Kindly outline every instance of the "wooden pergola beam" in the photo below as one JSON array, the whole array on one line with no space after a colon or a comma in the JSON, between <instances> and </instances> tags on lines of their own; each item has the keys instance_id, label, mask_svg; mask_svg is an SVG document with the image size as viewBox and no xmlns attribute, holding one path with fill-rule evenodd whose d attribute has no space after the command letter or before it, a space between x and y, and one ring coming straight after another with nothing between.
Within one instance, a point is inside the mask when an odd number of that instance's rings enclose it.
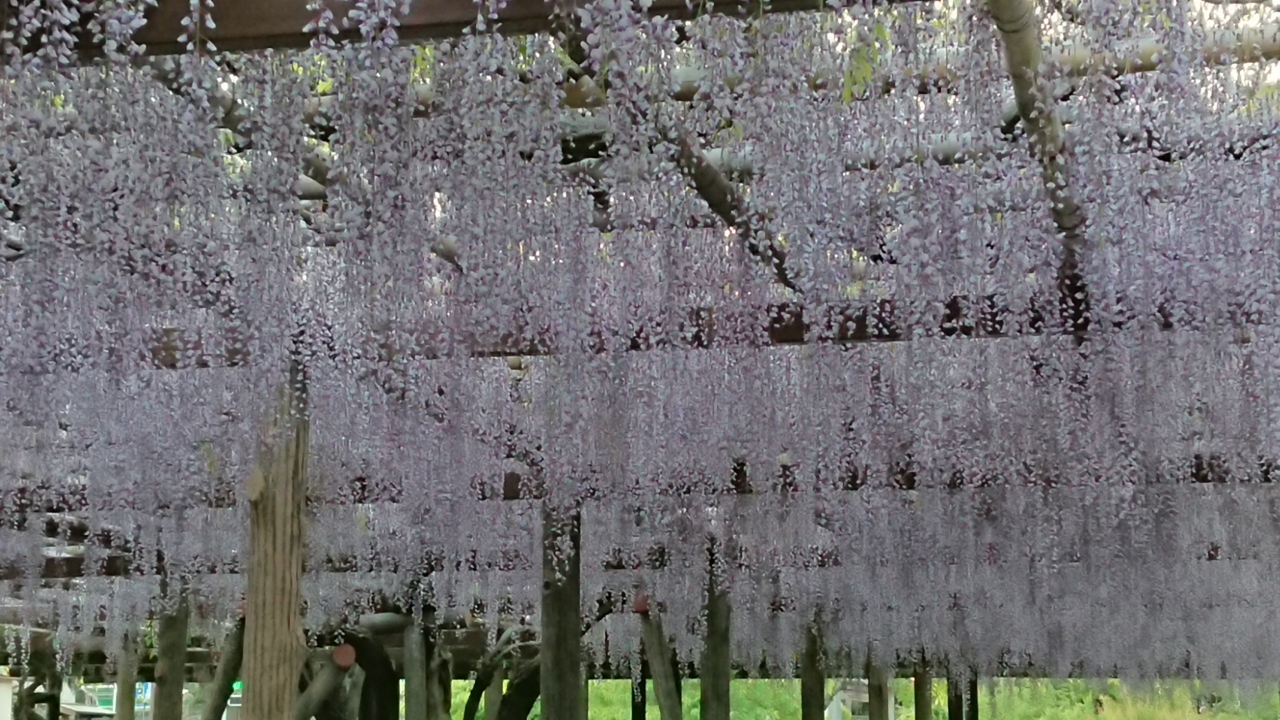
<instances>
[{"instance_id":1,"label":"wooden pergola beam","mask_svg":"<svg viewBox=\"0 0 1280 720\"><path fill-rule=\"evenodd\" d=\"M472 0L411 0L408 12L399 18L397 33L402 43L459 37L468 32L499 30L507 35L556 31L558 18L586 3L539 0L510 0L492 17ZM307 0L216 0L208 14L216 27L200 29L200 41L213 44L220 51L253 51L267 49L300 49L309 47L315 34L305 30L319 14L308 9ZM832 9L821 0L725 0L715 3L689 3L684 0L653 0L645 10L651 15L684 20L707 14L750 16L766 13L810 12ZM191 4L185 0L161 0L145 13L146 25L133 35L134 41L145 46L148 56L179 54L187 51L183 21L191 15ZM334 14L336 24L344 30L335 37L340 41L361 40L358 25L349 21L351 5L341 0L325 0L322 5ZM101 56L103 51L87 31L92 15L81 17L79 55L86 60ZM0 3L0 23L20 12ZM878 4L930 1L926 0L884 0ZM0 57L8 56L7 42L0 45ZM476 22L483 17L483 28Z\"/></svg>"}]
</instances>

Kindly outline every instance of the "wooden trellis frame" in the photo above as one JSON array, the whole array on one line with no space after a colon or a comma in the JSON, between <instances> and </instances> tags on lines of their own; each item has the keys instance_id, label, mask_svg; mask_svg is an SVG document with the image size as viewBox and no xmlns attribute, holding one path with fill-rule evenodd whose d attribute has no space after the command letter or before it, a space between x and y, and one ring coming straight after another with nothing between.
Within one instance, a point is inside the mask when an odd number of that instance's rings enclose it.
<instances>
[{"instance_id":1,"label":"wooden trellis frame","mask_svg":"<svg viewBox=\"0 0 1280 720\"><path fill-rule=\"evenodd\" d=\"M1029 109L1044 99L1029 68L1038 67L1041 56L1038 34L1015 26L1026 0L992 0L991 7L1004 36L1018 110L1035 139L1037 156L1044 164L1046 177L1066 175L1061 121L1052 110L1032 114ZM875 311L856 306L830 308L826 316L815 318L798 304L780 304L760 309L771 345L823 342L845 343L907 340L914 332L895 323L892 303L884 303ZM220 0L211 13L218 27L200 38L226 51L306 47L310 37L300 30L313 18L304 1ZM738 233L784 285L789 285L784 258L768 238L757 238L753 219L744 215L724 174L729 158L706 155L693 140L678 135L682 167L715 216ZM968 337L1002 337L1014 323L1034 333L1068 333L1082 340L1091 329L1080 324L1088 308L1072 307L1056 322L1054 309L1036 306L1026 318L1012 318L995 298L953 298L944 302L938 333ZM399 28L403 40L455 37L476 23L476 5L456 0L416 0ZM1083 290L1073 262L1081 241L1078 232L1086 220L1072 199L1070 185L1050 185L1055 208L1051 219L1063 236L1067 259L1059 277L1065 293L1072 296ZM573 6L532 0L514 0L486 24L500 23L503 32L566 31L563 14ZM185 45L177 41L190 4L165 0L148 12L148 23L136 37L154 55L183 52ZM694 347L717 347L714 308L696 308L687 313L687 326L665 338L647 338L642 330L627 342L636 351L676 343ZM1240 62L1280 58L1275 27L1248 36L1221 34L1205 48L1207 59L1227 55ZM175 331L160 331L150 354L152 363L159 368L234 366L250 360L242 356L217 356L197 350L193 359L185 342L181 359ZM554 354L558 348L554 337L475 339L471 351L474 355L531 356ZM767 5L737 2L715 6L717 13L797 12L821 10L821 4L783 0ZM1118 59L1119 73L1152 70L1158 47L1137 47L1134 57ZM375 343L386 357L412 352L431 358L437 333L428 328L419 333L419 348L394 348ZM697 15L684 1L656 0L648 11L673 17ZM1117 324L1116 331L1131 321L1173 330L1178 320L1164 310L1151 319L1135 318ZM322 198L325 177L305 176L320 189L301 181L296 189L302 197ZM56 561L48 571L52 578L74 573L74 561ZM947 81L945 72L930 69L921 73L925 86ZM1270 323L1275 319L1241 315L1239 325ZM28 506L69 510L71 505L39 501ZM88 43L81 53L88 59L98 52ZM1085 72L1099 62L1092 58L1079 64ZM593 93L581 93L581 103L589 106ZM920 154L937 159L939 153L926 149ZM329 7L342 10L346 5L330 1ZM91 536L88 529L72 531Z\"/></svg>"}]
</instances>

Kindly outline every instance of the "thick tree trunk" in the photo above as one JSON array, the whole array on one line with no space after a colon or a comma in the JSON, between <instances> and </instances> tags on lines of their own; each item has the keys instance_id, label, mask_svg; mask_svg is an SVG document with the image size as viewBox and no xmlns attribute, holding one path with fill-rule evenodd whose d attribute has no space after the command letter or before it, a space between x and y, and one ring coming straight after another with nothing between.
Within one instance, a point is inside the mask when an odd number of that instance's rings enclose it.
<instances>
[{"instance_id":1,"label":"thick tree trunk","mask_svg":"<svg viewBox=\"0 0 1280 720\"><path fill-rule=\"evenodd\" d=\"M914 678L914 684L913 688L915 709L915 720L933 720L932 675L927 661L922 660Z\"/></svg>"},{"instance_id":2,"label":"thick tree trunk","mask_svg":"<svg viewBox=\"0 0 1280 720\"><path fill-rule=\"evenodd\" d=\"M301 584L304 558L303 529L309 448L309 428L306 416L306 391L300 367L292 366L288 386L279 401L271 422L264 429L260 458L248 484L250 557L248 569L244 643L244 720L279 720L292 717L297 699L297 684L306 654L301 619Z\"/></svg>"},{"instance_id":3,"label":"thick tree trunk","mask_svg":"<svg viewBox=\"0 0 1280 720\"><path fill-rule=\"evenodd\" d=\"M826 679L822 659L821 639L817 625L808 628L805 634L805 644L800 663L801 720L824 720L826 705Z\"/></svg>"},{"instance_id":4,"label":"thick tree trunk","mask_svg":"<svg viewBox=\"0 0 1280 720\"><path fill-rule=\"evenodd\" d=\"M140 643L131 635L126 635L121 655L117 661L117 670L114 700L114 717L118 720L135 720L136 710L136 696L137 676L140 659ZM213 720L222 720L220 716Z\"/></svg>"},{"instance_id":5,"label":"thick tree trunk","mask_svg":"<svg viewBox=\"0 0 1280 720\"><path fill-rule=\"evenodd\" d=\"M542 632L540 655L541 673L541 715L548 720L577 720L582 712L582 626L580 602L580 514L576 511L556 511L549 508L544 510L543 553Z\"/></svg>"},{"instance_id":6,"label":"thick tree trunk","mask_svg":"<svg viewBox=\"0 0 1280 720\"><path fill-rule=\"evenodd\" d=\"M152 720L183 720L184 711L183 694L186 672L186 657L190 611L185 589L172 588L172 592L179 593L177 606L172 614L163 615L157 620L155 686L152 707Z\"/></svg>"},{"instance_id":7,"label":"thick tree trunk","mask_svg":"<svg viewBox=\"0 0 1280 720\"><path fill-rule=\"evenodd\" d=\"M730 720L730 689L732 677L730 635L731 608L728 596L713 570L709 584L706 609L707 617L706 635L700 671L701 719L706 720Z\"/></svg>"},{"instance_id":8,"label":"thick tree trunk","mask_svg":"<svg viewBox=\"0 0 1280 720\"><path fill-rule=\"evenodd\" d=\"M221 720L226 710L227 704L234 691L234 684L239 676L243 658L244 622L243 618L238 621L225 638L221 650L221 654L210 689L207 703L202 713L202 720Z\"/></svg>"},{"instance_id":9,"label":"thick tree trunk","mask_svg":"<svg viewBox=\"0 0 1280 720\"><path fill-rule=\"evenodd\" d=\"M647 615L642 616L643 643L653 683L661 720L682 720L682 707L679 680L675 665L672 661L672 655L660 617L652 607Z\"/></svg>"}]
</instances>

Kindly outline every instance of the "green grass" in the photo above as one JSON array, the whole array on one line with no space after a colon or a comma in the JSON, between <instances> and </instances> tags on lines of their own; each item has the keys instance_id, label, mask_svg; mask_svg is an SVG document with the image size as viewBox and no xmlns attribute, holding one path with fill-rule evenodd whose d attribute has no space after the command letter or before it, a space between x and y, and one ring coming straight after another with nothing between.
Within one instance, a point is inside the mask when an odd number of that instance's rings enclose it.
<instances>
[{"instance_id":1,"label":"green grass","mask_svg":"<svg viewBox=\"0 0 1280 720\"><path fill-rule=\"evenodd\" d=\"M1128 687L1117 681L1103 682L1028 680L999 680L984 684L980 697L980 714L983 720L1204 720L1277 720L1280 716L1280 695L1275 685L1261 687L1252 695L1221 686L1204 687L1188 682L1164 682L1141 688ZM791 680L743 680L732 683L731 694L733 720L789 720L800 717L799 683ZM591 681L589 703L591 720L630 720L631 687L629 681ZM915 715L911 680L893 681L897 702L896 717L905 720ZM698 720L698 682L689 680L683 684L684 720ZM460 720L470 684L454 682L452 718ZM945 683L937 682L934 689L934 720L947 720ZM1211 692L1221 695L1222 703L1198 715L1194 697ZM659 716L650 685L646 718L658 720ZM1103 696L1102 714L1095 714L1094 700ZM530 719L540 718L536 705Z\"/></svg>"}]
</instances>

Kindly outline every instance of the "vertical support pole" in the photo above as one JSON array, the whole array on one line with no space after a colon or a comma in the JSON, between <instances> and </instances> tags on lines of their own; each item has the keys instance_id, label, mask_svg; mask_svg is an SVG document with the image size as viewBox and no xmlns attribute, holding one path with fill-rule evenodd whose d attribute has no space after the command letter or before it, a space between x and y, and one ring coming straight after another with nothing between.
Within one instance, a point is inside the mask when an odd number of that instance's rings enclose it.
<instances>
[{"instance_id":1,"label":"vertical support pole","mask_svg":"<svg viewBox=\"0 0 1280 720\"><path fill-rule=\"evenodd\" d=\"M728 595L724 588L724 580L718 559L718 543L712 539L708 553L709 566L706 611L707 622L706 635L699 677L701 709L700 716L703 720L730 720L730 691L732 675L730 645L731 608Z\"/></svg>"},{"instance_id":2,"label":"vertical support pole","mask_svg":"<svg viewBox=\"0 0 1280 720\"><path fill-rule=\"evenodd\" d=\"M646 720L647 702L647 685L645 680L642 675L641 677L632 679L631 714L631 720Z\"/></svg>"},{"instance_id":3,"label":"vertical support pole","mask_svg":"<svg viewBox=\"0 0 1280 720\"><path fill-rule=\"evenodd\" d=\"M642 617L643 642L653 683L661 720L682 720L682 708L680 682L676 665L672 660L672 655L660 617L652 606L649 613Z\"/></svg>"},{"instance_id":4,"label":"vertical support pole","mask_svg":"<svg viewBox=\"0 0 1280 720\"><path fill-rule=\"evenodd\" d=\"M580 529L581 517L578 509L557 511L548 506L544 508L543 553L542 633L540 656L541 672L541 715L549 719L574 720L582 713L582 635L580 599Z\"/></svg>"},{"instance_id":5,"label":"vertical support pole","mask_svg":"<svg viewBox=\"0 0 1280 720\"><path fill-rule=\"evenodd\" d=\"M946 682L947 688L948 720L966 720L965 715L965 689L961 682L953 673L949 671Z\"/></svg>"},{"instance_id":6,"label":"vertical support pole","mask_svg":"<svg viewBox=\"0 0 1280 720\"><path fill-rule=\"evenodd\" d=\"M221 649L221 654L212 684L210 697L202 713L202 720L222 720L229 700L234 691L234 684L239 675L243 657L244 620L240 619L228 634ZM121 718L117 712L117 719Z\"/></svg>"},{"instance_id":7,"label":"vertical support pole","mask_svg":"<svg viewBox=\"0 0 1280 720\"><path fill-rule=\"evenodd\" d=\"M140 656L140 645L133 633L129 633L125 637L121 655L117 661L117 668L114 705L114 716L119 720L135 720L136 712L136 700L137 678Z\"/></svg>"},{"instance_id":8,"label":"vertical support pole","mask_svg":"<svg viewBox=\"0 0 1280 720\"><path fill-rule=\"evenodd\" d=\"M890 720L889 696L887 679L883 670L875 665L868 658L867 667L868 695L868 720Z\"/></svg>"},{"instance_id":9,"label":"vertical support pole","mask_svg":"<svg viewBox=\"0 0 1280 720\"><path fill-rule=\"evenodd\" d=\"M914 677L913 687L915 710L915 720L933 720L933 713L932 674L927 660L922 658Z\"/></svg>"},{"instance_id":10,"label":"vertical support pole","mask_svg":"<svg viewBox=\"0 0 1280 720\"><path fill-rule=\"evenodd\" d=\"M301 366L295 362L290 369L288 384L278 401L273 418L263 427L258 463L248 481L249 519L249 557L245 614L244 681L244 720L279 720L292 717L297 700L297 686L306 651L301 619L301 588L304 554L303 536L309 445L305 382Z\"/></svg>"},{"instance_id":11,"label":"vertical support pole","mask_svg":"<svg viewBox=\"0 0 1280 720\"><path fill-rule=\"evenodd\" d=\"M824 720L826 705L826 684L825 669L822 662L822 644L819 630L815 621L806 631L804 650L801 657L800 668L801 720Z\"/></svg>"},{"instance_id":12,"label":"vertical support pole","mask_svg":"<svg viewBox=\"0 0 1280 720\"><path fill-rule=\"evenodd\" d=\"M978 674L975 668L970 678L968 684L966 716L966 720L979 720L979 703L980 691Z\"/></svg>"},{"instance_id":13,"label":"vertical support pole","mask_svg":"<svg viewBox=\"0 0 1280 720\"><path fill-rule=\"evenodd\" d=\"M428 699L427 644L423 629L414 621L403 631L404 720L428 720Z\"/></svg>"},{"instance_id":14,"label":"vertical support pole","mask_svg":"<svg viewBox=\"0 0 1280 720\"><path fill-rule=\"evenodd\" d=\"M485 690L484 695L484 714L485 720L497 720L503 692L503 686L505 674L504 668L500 666L495 672L492 680Z\"/></svg>"},{"instance_id":15,"label":"vertical support pole","mask_svg":"<svg viewBox=\"0 0 1280 720\"><path fill-rule=\"evenodd\" d=\"M186 656L190 610L185 589L162 581L169 591L177 594L177 606L172 614L161 615L157 621L155 687L152 705L152 720L183 720L183 693L186 677Z\"/></svg>"}]
</instances>

